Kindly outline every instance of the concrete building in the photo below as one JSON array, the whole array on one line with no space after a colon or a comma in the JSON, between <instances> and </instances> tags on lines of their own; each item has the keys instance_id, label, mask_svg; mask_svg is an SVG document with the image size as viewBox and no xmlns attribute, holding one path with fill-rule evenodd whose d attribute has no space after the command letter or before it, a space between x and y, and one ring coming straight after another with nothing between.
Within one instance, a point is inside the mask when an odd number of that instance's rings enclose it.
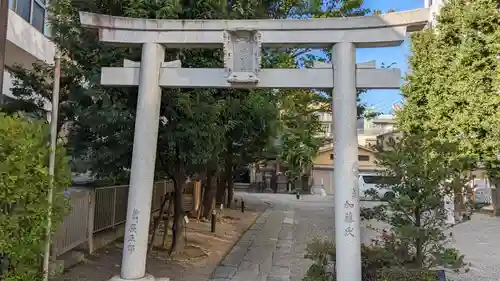
<instances>
[{"instance_id":1,"label":"concrete building","mask_svg":"<svg viewBox=\"0 0 500 281\"><path fill-rule=\"evenodd\" d=\"M29 69L34 62L41 61L49 64L53 63L55 51L55 46L53 42L46 37L48 31L47 20L46 0L9 0L9 4L6 45L5 60L4 81L2 89L3 100L7 100L13 97L10 90L12 87L12 78L8 71L8 69L17 64Z\"/></svg>"},{"instance_id":2,"label":"concrete building","mask_svg":"<svg viewBox=\"0 0 500 281\"><path fill-rule=\"evenodd\" d=\"M357 123L358 144L362 146L370 147L376 145L377 140L377 136L390 132L394 130L395 122L395 116L390 114L383 114L377 116L373 118L367 118L359 119ZM322 125L323 130L322 135L328 138L334 139L333 132L333 123L332 114L328 112L319 112L315 113L318 117Z\"/></svg>"},{"instance_id":3,"label":"concrete building","mask_svg":"<svg viewBox=\"0 0 500 281\"><path fill-rule=\"evenodd\" d=\"M366 118L362 120L362 127L357 129L358 137L358 144L363 146L370 147L377 145L377 137L382 134L385 134L394 130L396 120L394 115L388 114L382 114L370 119Z\"/></svg>"}]
</instances>

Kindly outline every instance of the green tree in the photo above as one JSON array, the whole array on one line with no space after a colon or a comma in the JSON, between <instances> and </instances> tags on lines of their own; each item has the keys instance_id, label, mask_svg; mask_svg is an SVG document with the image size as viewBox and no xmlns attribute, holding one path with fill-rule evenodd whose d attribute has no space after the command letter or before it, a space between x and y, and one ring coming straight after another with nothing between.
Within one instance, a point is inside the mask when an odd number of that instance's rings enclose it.
<instances>
[{"instance_id":1,"label":"green tree","mask_svg":"<svg viewBox=\"0 0 500 281\"><path fill-rule=\"evenodd\" d=\"M438 17L436 26L413 35L411 42L412 55L409 60L412 73L407 76L407 82L402 91L406 101L405 106L398 116L398 128L405 133L435 132L431 141L443 139L458 146L457 153L449 157L459 157L466 156L472 159L471 163L484 165L493 179L499 176L498 155L500 151L500 121L499 68L500 15L498 11L498 1L492 0L467 1L463 0L451 0L446 2ZM475 164L469 169L478 168Z\"/></svg>"},{"instance_id":2,"label":"green tree","mask_svg":"<svg viewBox=\"0 0 500 281\"><path fill-rule=\"evenodd\" d=\"M382 173L388 181L380 184L377 188L392 188L396 196L385 204L363 210L362 215L365 219L374 219L390 224L390 229L386 235L391 235L405 250L405 254L400 256L399 265L411 268L430 268L436 266L445 266L457 268L463 266L463 257L458 254L457 250L446 247L447 237L445 233L447 212L443 203L443 199L461 189L465 183L463 175L463 160L450 160L457 148L455 144L437 141L429 141L433 136L412 134L414 135L406 135L396 140L391 138L385 145L385 149L380 146L377 155L377 164L386 170ZM376 198L377 190L371 190L367 192Z\"/></svg>"},{"instance_id":3,"label":"green tree","mask_svg":"<svg viewBox=\"0 0 500 281\"><path fill-rule=\"evenodd\" d=\"M322 105L330 103L320 94L310 90L295 90L283 94L287 96L282 98L281 108L282 110L280 118L281 122L280 149L279 160L291 184L294 185L296 181L309 173L312 166L313 160L316 156L320 148L326 144L329 140L322 135L324 129L322 128L318 116L314 114L322 111Z\"/></svg>"},{"instance_id":4,"label":"green tree","mask_svg":"<svg viewBox=\"0 0 500 281\"><path fill-rule=\"evenodd\" d=\"M0 278L7 281L14 280L41 280L42 274L40 266L45 242L45 230L47 225L48 211L47 190L49 185L48 164L49 150L47 146L49 139L49 132L48 127L43 121L29 120L21 116L8 116L2 113L0 117ZM57 151L54 184L52 219L54 230L62 219L66 209L66 203L64 191L69 185L70 174L64 149L60 148Z\"/></svg>"}]
</instances>

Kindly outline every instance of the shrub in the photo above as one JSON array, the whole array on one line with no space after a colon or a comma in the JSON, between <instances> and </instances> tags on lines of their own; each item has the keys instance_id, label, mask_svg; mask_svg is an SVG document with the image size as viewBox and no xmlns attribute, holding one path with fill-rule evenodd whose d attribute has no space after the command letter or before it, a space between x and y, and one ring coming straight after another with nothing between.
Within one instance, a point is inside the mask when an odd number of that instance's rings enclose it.
<instances>
[{"instance_id":1,"label":"shrub","mask_svg":"<svg viewBox=\"0 0 500 281\"><path fill-rule=\"evenodd\" d=\"M309 269L303 281L326 281L335 280L335 267L336 256L334 244L328 241L313 240L313 242L307 245L305 257L314 261L314 264ZM375 244L370 246L362 245L361 247L362 265L362 281L375 281L376 273L378 269L386 267L392 267L395 263L394 255L387 251L382 244Z\"/></svg>"},{"instance_id":2,"label":"shrub","mask_svg":"<svg viewBox=\"0 0 500 281\"><path fill-rule=\"evenodd\" d=\"M379 239L373 241L372 245L361 245L362 271L362 281L430 281L438 280L434 271L409 269L404 267L414 264L408 258L408 247L399 241L392 235L385 232ZM313 240L306 248L305 258L313 260L314 264L309 268L303 281L335 281L335 262L336 260L334 244L328 241L317 240ZM411 279L405 277L412 275Z\"/></svg>"},{"instance_id":3,"label":"shrub","mask_svg":"<svg viewBox=\"0 0 500 281\"><path fill-rule=\"evenodd\" d=\"M394 269L385 268L380 270L377 274L377 278L376 281L402 281L400 280L409 281L439 281L440 279L439 273L437 271L423 270Z\"/></svg>"},{"instance_id":4,"label":"shrub","mask_svg":"<svg viewBox=\"0 0 500 281\"><path fill-rule=\"evenodd\" d=\"M47 221L48 209L47 196L49 179L48 172L49 140L48 127L43 121L35 120L28 120L20 116L8 116L0 113L0 256L0 279L7 281L35 281L41 278L40 266L43 252L45 228ZM64 150L58 147L56 157L56 165L54 181L53 214L53 222L54 230L66 212L66 201L63 192L70 182L70 174Z\"/></svg>"}]
</instances>

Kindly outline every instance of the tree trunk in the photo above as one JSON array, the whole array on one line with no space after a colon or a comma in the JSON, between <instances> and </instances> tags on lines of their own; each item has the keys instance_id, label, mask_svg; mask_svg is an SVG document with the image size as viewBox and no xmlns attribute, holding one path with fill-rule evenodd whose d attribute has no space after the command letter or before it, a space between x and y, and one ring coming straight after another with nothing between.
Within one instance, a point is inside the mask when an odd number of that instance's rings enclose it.
<instances>
[{"instance_id":1,"label":"tree trunk","mask_svg":"<svg viewBox=\"0 0 500 281\"><path fill-rule=\"evenodd\" d=\"M224 203L225 194L226 190L226 184L225 177L223 173L220 173L217 178L217 185L216 198L216 202L217 206Z\"/></svg>"},{"instance_id":2,"label":"tree trunk","mask_svg":"<svg viewBox=\"0 0 500 281\"><path fill-rule=\"evenodd\" d=\"M500 216L500 193L499 195L500 189L500 179L491 177L490 180L491 195L492 197L493 215L496 216Z\"/></svg>"},{"instance_id":3,"label":"tree trunk","mask_svg":"<svg viewBox=\"0 0 500 281\"><path fill-rule=\"evenodd\" d=\"M212 212L215 189L213 185L213 178L214 174L213 171L209 170L208 172L207 170L207 175L205 187L203 197L203 213L202 217L207 219L210 218Z\"/></svg>"},{"instance_id":4,"label":"tree trunk","mask_svg":"<svg viewBox=\"0 0 500 281\"><path fill-rule=\"evenodd\" d=\"M271 188L275 194L276 194L278 190L277 179L278 181L277 170L277 164L274 164L274 170L272 172L270 182Z\"/></svg>"},{"instance_id":5,"label":"tree trunk","mask_svg":"<svg viewBox=\"0 0 500 281\"><path fill-rule=\"evenodd\" d=\"M226 156L225 163L225 173L226 173L225 177L227 184L227 190L228 194L227 199L227 208L231 208L234 195L234 191L233 172L233 157L232 153L230 149L232 147L228 147L228 152Z\"/></svg>"},{"instance_id":6,"label":"tree trunk","mask_svg":"<svg viewBox=\"0 0 500 281\"><path fill-rule=\"evenodd\" d=\"M158 216L154 223L152 233L151 240L148 246L148 253L150 253L151 252L153 248L157 230L161 221L162 220L166 205L168 201L168 193L165 193L164 196Z\"/></svg>"},{"instance_id":7,"label":"tree trunk","mask_svg":"<svg viewBox=\"0 0 500 281\"><path fill-rule=\"evenodd\" d=\"M168 208L166 214L166 218L164 224L164 230L162 242L162 246L166 249L167 245L168 229L169 228L170 214L172 213L172 209L174 202L173 198L169 196L168 204Z\"/></svg>"},{"instance_id":8,"label":"tree trunk","mask_svg":"<svg viewBox=\"0 0 500 281\"><path fill-rule=\"evenodd\" d=\"M198 216L199 210L201 207L202 185L201 187L202 184L200 180L199 180L192 182L193 184L193 196L192 194L193 202L193 207L191 211L191 213L192 217L196 218Z\"/></svg>"},{"instance_id":9,"label":"tree trunk","mask_svg":"<svg viewBox=\"0 0 500 281\"><path fill-rule=\"evenodd\" d=\"M417 228L417 235L415 238L416 258L416 264L418 268L422 268L424 259L423 256L423 252L422 233L420 228L421 226L421 215L420 208L417 207L414 212L415 218L415 225Z\"/></svg>"},{"instance_id":10,"label":"tree trunk","mask_svg":"<svg viewBox=\"0 0 500 281\"><path fill-rule=\"evenodd\" d=\"M169 253L177 252L184 248L182 236L184 225L184 208L183 191L185 183L186 178L183 173L179 173L175 176L174 185L175 190L174 195L174 216L172 228L172 244Z\"/></svg>"}]
</instances>

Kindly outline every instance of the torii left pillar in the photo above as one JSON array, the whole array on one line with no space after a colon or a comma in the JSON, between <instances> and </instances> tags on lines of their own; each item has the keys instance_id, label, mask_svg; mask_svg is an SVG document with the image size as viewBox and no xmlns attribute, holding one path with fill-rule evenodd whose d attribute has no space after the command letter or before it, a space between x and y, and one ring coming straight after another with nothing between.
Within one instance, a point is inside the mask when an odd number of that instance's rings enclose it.
<instances>
[{"instance_id":1,"label":"torii left pillar","mask_svg":"<svg viewBox=\"0 0 500 281\"><path fill-rule=\"evenodd\" d=\"M154 43L145 43L142 47L142 56L140 64L139 85L134 135L133 151L128 200L127 214L121 271L120 276L115 276L110 280L114 281L135 280L141 281L170 280L167 278L155 279L152 275L146 274L146 264L148 244L148 237L152 199L159 122L161 99L161 89L159 85L160 68L164 60L165 50L162 45Z\"/></svg>"}]
</instances>

